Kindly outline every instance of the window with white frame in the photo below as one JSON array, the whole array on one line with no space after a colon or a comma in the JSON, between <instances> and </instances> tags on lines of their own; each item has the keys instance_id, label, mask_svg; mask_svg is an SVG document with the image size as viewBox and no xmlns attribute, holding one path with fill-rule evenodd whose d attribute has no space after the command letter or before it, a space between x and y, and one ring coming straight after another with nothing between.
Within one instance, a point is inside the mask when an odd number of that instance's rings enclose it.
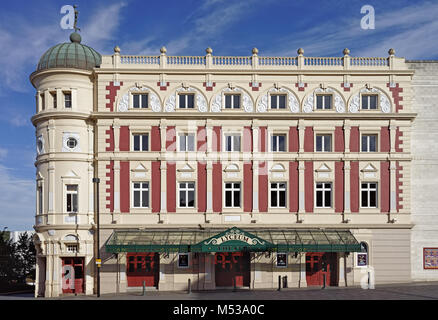
<instances>
[{"instance_id":1,"label":"window with white frame","mask_svg":"<svg viewBox=\"0 0 438 320\"><path fill-rule=\"evenodd\" d=\"M228 109L239 109L240 107L240 95L225 95L225 108Z\"/></svg>"},{"instance_id":2,"label":"window with white frame","mask_svg":"<svg viewBox=\"0 0 438 320\"><path fill-rule=\"evenodd\" d=\"M146 133L142 133L144 134L133 134L133 151L148 151L149 143L149 135Z\"/></svg>"},{"instance_id":3,"label":"window with white frame","mask_svg":"<svg viewBox=\"0 0 438 320\"><path fill-rule=\"evenodd\" d=\"M193 182L181 182L183 183L179 183L179 207L182 208L194 208L195 206L195 183Z\"/></svg>"},{"instance_id":4,"label":"window with white frame","mask_svg":"<svg viewBox=\"0 0 438 320\"><path fill-rule=\"evenodd\" d=\"M284 182L278 182L274 183L271 183L271 208L286 208L286 183Z\"/></svg>"},{"instance_id":5,"label":"window with white frame","mask_svg":"<svg viewBox=\"0 0 438 320\"><path fill-rule=\"evenodd\" d=\"M274 152L285 152L286 150L286 135L284 134L273 134L271 138L271 151Z\"/></svg>"},{"instance_id":6,"label":"window with white frame","mask_svg":"<svg viewBox=\"0 0 438 320\"><path fill-rule=\"evenodd\" d=\"M361 183L361 207L364 208L377 208L377 183L373 182L368 182L366 183Z\"/></svg>"},{"instance_id":7,"label":"window with white frame","mask_svg":"<svg viewBox=\"0 0 438 320\"><path fill-rule=\"evenodd\" d=\"M365 110L376 110L377 108L378 95L362 95L362 109Z\"/></svg>"},{"instance_id":8,"label":"window with white frame","mask_svg":"<svg viewBox=\"0 0 438 320\"><path fill-rule=\"evenodd\" d=\"M316 151L319 152L330 152L332 148L332 142L331 144L332 138L333 137L329 134L322 134L320 135L316 135Z\"/></svg>"},{"instance_id":9,"label":"window with white frame","mask_svg":"<svg viewBox=\"0 0 438 320\"><path fill-rule=\"evenodd\" d=\"M178 256L178 268L188 268L189 266L189 254L187 253L179 253Z\"/></svg>"},{"instance_id":10,"label":"window with white frame","mask_svg":"<svg viewBox=\"0 0 438 320\"><path fill-rule=\"evenodd\" d=\"M64 107L67 108L72 108L72 97L71 92L65 92L63 93L64 97Z\"/></svg>"},{"instance_id":11,"label":"window with white frame","mask_svg":"<svg viewBox=\"0 0 438 320\"><path fill-rule=\"evenodd\" d=\"M286 107L286 95L271 95L271 109L285 109Z\"/></svg>"},{"instance_id":12,"label":"window with white frame","mask_svg":"<svg viewBox=\"0 0 438 320\"><path fill-rule=\"evenodd\" d=\"M69 213L74 213L78 212L78 185L66 185L66 212Z\"/></svg>"},{"instance_id":13,"label":"window with white frame","mask_svg":"<svg viewBox=\"0 0 438 320\"><path fill-rule=\"evenodd\" d=\"M132 190L133 208L148 208L149 206L149 183L147 182L133 182L132 185Z\"/></svg>"},{"instance_id":14,"label":"window with white frame","mask_svg":"<svg viewBox=\"0 0 438 320\"><path fill-rule=\"evenodd\" d=\"M316 183L316 208L331 208L332 206L332 183Z\"/></svg>"},{"instance_id":15,"label":"window with white frame","mask_svg":"<svg viewBox=\"0 0 438 320\"><path fill-rule=\"evenodd\" d=\"M373 134L365 134L363 135L362 136L362 146L361 151L364 152L376 152L377 150L377 135Z\"/></svg>"},{"instance_id":16,"label":"window with white frame","mask_svg":"<svg viewBox=\"0 0 438 320\"><path fill-rule=\"evenodd\" d=\"M194 108L194 99L195 95L193 94L179 94L179 108L185 109L190 108Z\"/></svg>"},{"instance_id":17,"label":"window with white frame","mask_svg":"<svg viewBox=\"0 0 438 320\"><path fill-rule=\"evenodd\" d=\"M225 207L228 208L240 208L241 188L241 183L237 182L229 182L225 183Z\"/></svg>"},{"instance_id":18,"label":"window with white frame","mask_svg":"<svg viewBox=\"0 0 438 320\"><path fill-rule=\"evenodd\" d=\"M231 135L227 135L229 134L225 135L225 151L240 151L241 137L241 136L237 134Z\"/></svg>"},{"instance_id":19,"label":"window with white frame","mask_svg":"<svg viewBox=\"0 0 438 320\"><path fill-rule=\"evenodd\" d=\"M134 94L132 95L133 101L133 108L139 109L148 108L148 94Z\"/></svg>"},{"instance_id":20,"label":"window with white frame","mask_svg":"<svg viewBox=\"0 0 438 320\"><path fill-rule=\"evenodd\" d=\"M193 134L179 134L179 151L186 151L184 152L191 151L195 151L195 135Z\"/></svg>"},{"instance_id":21,"label":"window with white frame","mask_svg":"<svg viewBox=\"0 0 438 320\"><path fill-rule=\"evenodd\" d=\"M78 244L66 244L66 248L68 253L77 253L79 251L78 248Z\"/></svg>"},{"instance_id":22,"label":"window with white frame","mask_svg":"<svg viewBox=\"0 0 438 320\"><path fill-rule=\"evenodd\" d=\"M317 95L316 98L316 109L319 110L327 110L332 109L332 95Z\"/></svg>"}]
</instances>

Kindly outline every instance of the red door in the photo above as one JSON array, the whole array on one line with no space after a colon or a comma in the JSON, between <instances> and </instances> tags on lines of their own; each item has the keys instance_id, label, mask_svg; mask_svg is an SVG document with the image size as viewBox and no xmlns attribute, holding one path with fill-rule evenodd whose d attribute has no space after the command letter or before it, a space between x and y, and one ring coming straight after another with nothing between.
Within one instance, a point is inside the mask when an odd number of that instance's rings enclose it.
<instances>
[{"instance_id":1,"label":"red door","mask_svg":"<svg viewBox=\"0 0 438 320\"><path fill-rule=\"evenodd\" d=\"M84 258L62 258L62 293L84 293Z\"/></svg>"},{"instance_id":2,"label":"red door","mask_svg":"<svg viewBox=\"0 0 438 320\"><path fill-rule=\"evenodd\" d=\"M337 253L312 252L306 253L306 280L308 286L322 286L324 282L324 274L326 277L326 286L337 286L338 284L337 275L338 271L337 264Z\"/></svg>"},{"instance_id":3,"label":"red door","mask_svg":"<svg viewBox=\"0 0 438 320\"><path fill-rule=\"evenodd\" d=\"M157 287L159 278L159 253L127 253L127 275L128 287L134 287L143 286L143 281L145 281L145 286L150 287Z\"/></svg>"},{"instance_id":4,"label":"red door","mask_svg":"<svg viewBox=\"0 0 438 320\"><path fill-rule=\"evenodd\" d=\"M247 252L224 252L220 253L216 253L215 258L215 276L216 286L221 287L229 287L234 286L235 282L236 287L240 287L245 286L249 287L250 283L250 254Z\"/></svg>"}]
</instances>

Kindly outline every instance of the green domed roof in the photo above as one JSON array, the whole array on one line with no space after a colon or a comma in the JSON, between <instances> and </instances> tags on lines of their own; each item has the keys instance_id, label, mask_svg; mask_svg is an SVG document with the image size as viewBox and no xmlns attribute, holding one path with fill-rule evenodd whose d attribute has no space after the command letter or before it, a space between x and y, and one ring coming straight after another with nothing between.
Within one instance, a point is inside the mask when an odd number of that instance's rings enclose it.
<instances>
[{"instance_id":1,"label":"green domed roof","mask_svg":"<svg viewBox=\"0 0 438 320\"><path fill-rule=\"evenodd\" d=\"M101 55L91 47L81 44L81 36L75 32L70 35L71 43L64 43L56 45L45 52L38 63L37 71L53 68L72 68L90 70L101 65Z\"/></svg>"}]
</instances>

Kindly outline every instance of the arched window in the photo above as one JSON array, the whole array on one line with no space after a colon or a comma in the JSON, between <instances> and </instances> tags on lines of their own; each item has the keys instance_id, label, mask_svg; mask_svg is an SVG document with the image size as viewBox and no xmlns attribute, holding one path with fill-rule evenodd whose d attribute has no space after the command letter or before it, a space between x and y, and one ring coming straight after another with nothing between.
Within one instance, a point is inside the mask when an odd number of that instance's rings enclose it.
<instances>
[{"instance_id":1,"label":"arched window","mask_svg":"<svg viewBox=\"0 0 438 320\"><path fill-rule=\"evenodd\" d=\"M358 252L357 255L357 259L356 263L358 267L364 267L368 266L368 247L367 243L363 242L360 243L361 251L362 252Z\"/></svg>"}]
</instances>

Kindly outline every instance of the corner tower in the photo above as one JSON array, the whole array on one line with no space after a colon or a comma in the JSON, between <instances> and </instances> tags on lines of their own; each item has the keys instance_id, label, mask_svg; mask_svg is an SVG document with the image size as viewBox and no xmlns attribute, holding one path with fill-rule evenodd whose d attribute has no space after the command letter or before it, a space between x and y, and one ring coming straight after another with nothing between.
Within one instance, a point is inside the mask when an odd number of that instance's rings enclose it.
<instances>
[{"instance_id":1,"label":"corner tower","mask_svg":"<svg viewBox=\"0 0 438 320\"><path fill-rule=\"evenodd\" d=\"M92 179L94 174L93 161L94 126L90 118L94 107L95 94L93 69L100 66L102 58L97 51L81 43L81 37L76 31L70 35L70 42L55 45L43 54L36 69L29 78L36 90L36 114L31 118L36 130L37 157L35 162L36 170L36 190L35 241L37 252L36 296L55 297L63 293L76 292L93 293L93 255L94 251L93 242L94 208ZM62 276L67 273L72 275L71 279L67 276Z\"/></svg>"}]
</instances>

